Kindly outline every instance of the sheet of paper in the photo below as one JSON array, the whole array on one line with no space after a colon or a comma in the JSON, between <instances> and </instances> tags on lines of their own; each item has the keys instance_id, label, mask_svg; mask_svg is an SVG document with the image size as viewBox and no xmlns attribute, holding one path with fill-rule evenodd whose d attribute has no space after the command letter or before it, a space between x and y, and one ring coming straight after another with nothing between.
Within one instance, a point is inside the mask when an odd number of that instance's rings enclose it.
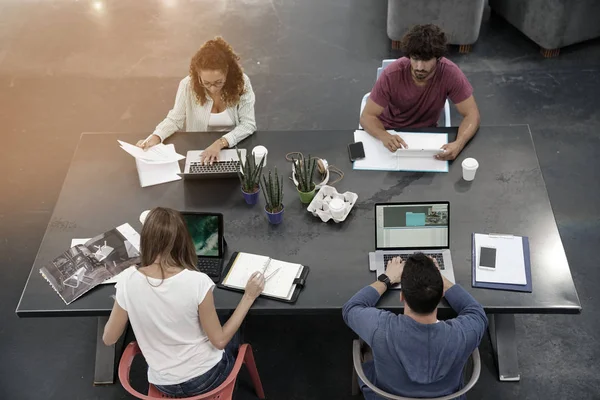
<instances>
[{"instance_id":1,"label":"sheet of paper","mask_svg":"<svg viewBox=\"0 0 600 400\"><path fill-rule=\"evenodd\" d=\"M475 234L476 257L475 264L476 281L481 282L523 285L527 284L523 249L523 238L518 236L508 237L496 237L485 234ZM485 270L478 267L479 264L480 250L482 246L496 248L496 266L495 270Z\"/></svg>"},{"instance_id":2,"label":"sheet of paper","mask_svg":"<svg viewBox=\"0 0 600 400\"><path fill-rule=\"evenodd\" d=\"M148 163L140 159L135 159L136 166L141 187L145 187L165 183L182 179L178 174L182 172L178 162L174 162L157 164Z\"/></svg>"},{"instance_id":3,"label":"sheet of paper","mask_svg":"<svg viewBox=\"0 0 600 400\"><path fill-rule=\"evenodd\" d=\"M264 272L265 276L269 276L273 272L277 271L266 283L262 293L267 295L284 299L290 300L293 294L295 287L293 282L301 273L303 267L299 264L280 261L272 259L266 271ZM257 271L263 272L266 261L268 261L268 257L246 253L239 253L230 271L223 281L224 285L240 289L245 288L248 280L253 273Z\"/></svg>"},{"instance_id":4,"label":"sheet of paper","mask_svg":"<svg viewBox=\"0 0 600 400\"><path fill-rule=\"evenodd\" d=\"M144 150L138 147L122 141L118 140L118 142L123 150L137 159L144 160L148 163L165 163L177 161L185 158L185 156L179 154L175 151L174 144L166 145L162 143L156 145L147 150Z\"/></svg>"},{"instance_id":5,"label":"sheet of paper","mask_svg":"<svg viewBox=\"0 0 600 400\"><path fill-rule=\"evenodd\" d=\"M392 153L385 147L381 141L373 137L365 131L357 130L354 134L355 142L362 142L365 150L365 158L354 162L353 168L359 170L413 171L436 172L448 172L448 162L435 159L430 151L420 155L413 152L402 154L398 152ZM443 145L448 143L448 139L447 134L431 133L417 133L389 131L389 133L399 135L407 144L410 149L422 149L434 151L441 148Z\"/></svg>"}]
</instances>

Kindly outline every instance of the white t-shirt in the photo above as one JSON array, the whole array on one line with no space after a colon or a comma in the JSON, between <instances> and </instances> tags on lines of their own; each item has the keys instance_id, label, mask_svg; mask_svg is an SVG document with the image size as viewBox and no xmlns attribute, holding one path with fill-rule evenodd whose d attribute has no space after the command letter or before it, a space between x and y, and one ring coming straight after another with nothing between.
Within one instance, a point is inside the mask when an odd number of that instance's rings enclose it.
<instances>
[{"instance_id":1,"label":"white t-shirt","mask_svg":"<svg viewBox=\"0 0 600 400\"><path fill-rule=\"evenodd\" d=\"M228 131L232 130L235 126L235 124L229 113L227 109L220 113L211 113L209 118L208 129L210 131Z\"/></svg>"},{"instance_id":2,"label":"white t-shirt","mask_svg":"<svg viewBox=\"0 0 600 400\"><path fill-rule=\"evenodd\" d=\"M203 374L216 365L222 358L223 352L212 345L200 324L198 313L198 306L204 299L209 290L214 288L214 282L204 273L185 269L163 281L148 277L132 266L123 272L116 286L116 301L127 312L139 346L148 364L148 381L153 384L164 385L178 384Z\"/></svg>"}]
</instances>

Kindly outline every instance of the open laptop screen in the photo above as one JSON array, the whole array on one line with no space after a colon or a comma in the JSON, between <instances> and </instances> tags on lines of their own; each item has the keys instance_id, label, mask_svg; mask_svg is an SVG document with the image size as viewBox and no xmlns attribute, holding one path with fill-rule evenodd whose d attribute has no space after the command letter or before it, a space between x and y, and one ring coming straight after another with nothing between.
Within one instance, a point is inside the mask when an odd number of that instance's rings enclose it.
<instances>
[{"instance_id":1,"label":"open laptop screen","mask_svg":"<svg viewBox=\"0 0 600 400\"><path fill-rule=\"evenodd\" d=\"M449 202L439 202L437 203L401 203L375 204L376 228L376 246L377 250L388 249L414 249L449 248Z\"/></svg>"},{"instance_id":2,"label":"open laptop screen","mask_svg":"<svg viewBox=\"0 0 600 400\"><path fill-rule=\"evenodd\" d=\"M197 256L210 257L222 257L222 214L193 213L181 212L193 241Z\"/></svg>"}]
</instances>

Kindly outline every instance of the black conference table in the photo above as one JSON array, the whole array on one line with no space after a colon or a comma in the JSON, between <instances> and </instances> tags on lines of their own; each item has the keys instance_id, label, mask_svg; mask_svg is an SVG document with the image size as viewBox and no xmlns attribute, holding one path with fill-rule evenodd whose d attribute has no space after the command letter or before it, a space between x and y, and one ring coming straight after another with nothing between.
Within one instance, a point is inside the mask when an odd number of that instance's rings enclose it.
<instances>
[{"instance_id":1,"label":"black conference table","mask_svg":"<svg viewBox=\"0 0 600 400\"><path fill-rule=\"evenodd\" d=\"M225 235L229 252L246 251L311 266L307 283L295 305L259 298L250 311L256 314L340 313L343 305L354 293L377 278L368 268L368 252L375 248L374 202L446 200L450 202L450 244L456 280L483 305L489 317L489 328L500 380L519 380L514 314L575 314L582 310L551 207L528 125L513 126L484 126L445 173L354 171L348 157L347 144L353 142L353 131L304 131L258 132L241 143L240 147L250 149L259 144L268 148L267 169L276 167L285 176L284 193L285 215L282 225L269 225L264 212L264 198L255 206L245 205L237 179L178 181L145 188L140 187L133 158L118 147L117 139L133 143L147 134L117 133L84 133L75 152L58 200L16 310L18 317L94 317L98 319L95 384L113 383L116 347L105 347L100 338L113 303L114 285L101 285L67 307L39 273L39 268L67 249L72 238L89 238L128 221L140 233L139 213L156 206L165 206L180 210L222 212L225 217ZM471 288L471 236L472 232L513 234L530 237L533 293L525 293ZM343 170L346 176L334 186L341 192L352 191L358 193L358 201L344 223L324 222L307 212L290 180L291 166L284 156L293 150L320 157ZM215 133L180 133L169 138L167 143L174 143L179 153L204 148L219 136ZM235 308L241 294L218 289L214 292L218 312L227 313ZM467 157L475 157L480 164L476 179L470 183L462 180L461 161ZM398 312L404 309L396 290L382 296L379 307ZM428 132L448 132L454 138L458 128L428 128ZM452 315L444 302L439 315Z\"/></svg>"}]
</instances>

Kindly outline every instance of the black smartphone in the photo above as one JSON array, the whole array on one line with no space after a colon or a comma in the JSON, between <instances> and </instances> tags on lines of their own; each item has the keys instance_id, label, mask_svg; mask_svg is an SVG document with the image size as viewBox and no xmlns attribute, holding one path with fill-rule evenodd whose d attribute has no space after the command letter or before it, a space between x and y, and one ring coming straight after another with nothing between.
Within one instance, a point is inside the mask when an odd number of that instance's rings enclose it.
<instances>
[{"instance_id":1,"label":"black smartphone","mask_svg":"<svg viewBox=\"0 0 600 400\"><path fill-rule=\"evenodd\" d=\"M496 266L496 248L488 247L481 247L480 251L479 264L479 268L491 270L495 270Z\"/></svg>"},{"instance_id":2,"label":"black smartphone","mask_svg":"<svg viewBox=\"0 0 600 400\"><path fill-rule=\"evenodd\" d=\"M348 149L350 161L353 162L356 160L360 159L365 158L365 154L363 144L362 142L356 142L348 145Z\"/></svg>"}]
</instances>

